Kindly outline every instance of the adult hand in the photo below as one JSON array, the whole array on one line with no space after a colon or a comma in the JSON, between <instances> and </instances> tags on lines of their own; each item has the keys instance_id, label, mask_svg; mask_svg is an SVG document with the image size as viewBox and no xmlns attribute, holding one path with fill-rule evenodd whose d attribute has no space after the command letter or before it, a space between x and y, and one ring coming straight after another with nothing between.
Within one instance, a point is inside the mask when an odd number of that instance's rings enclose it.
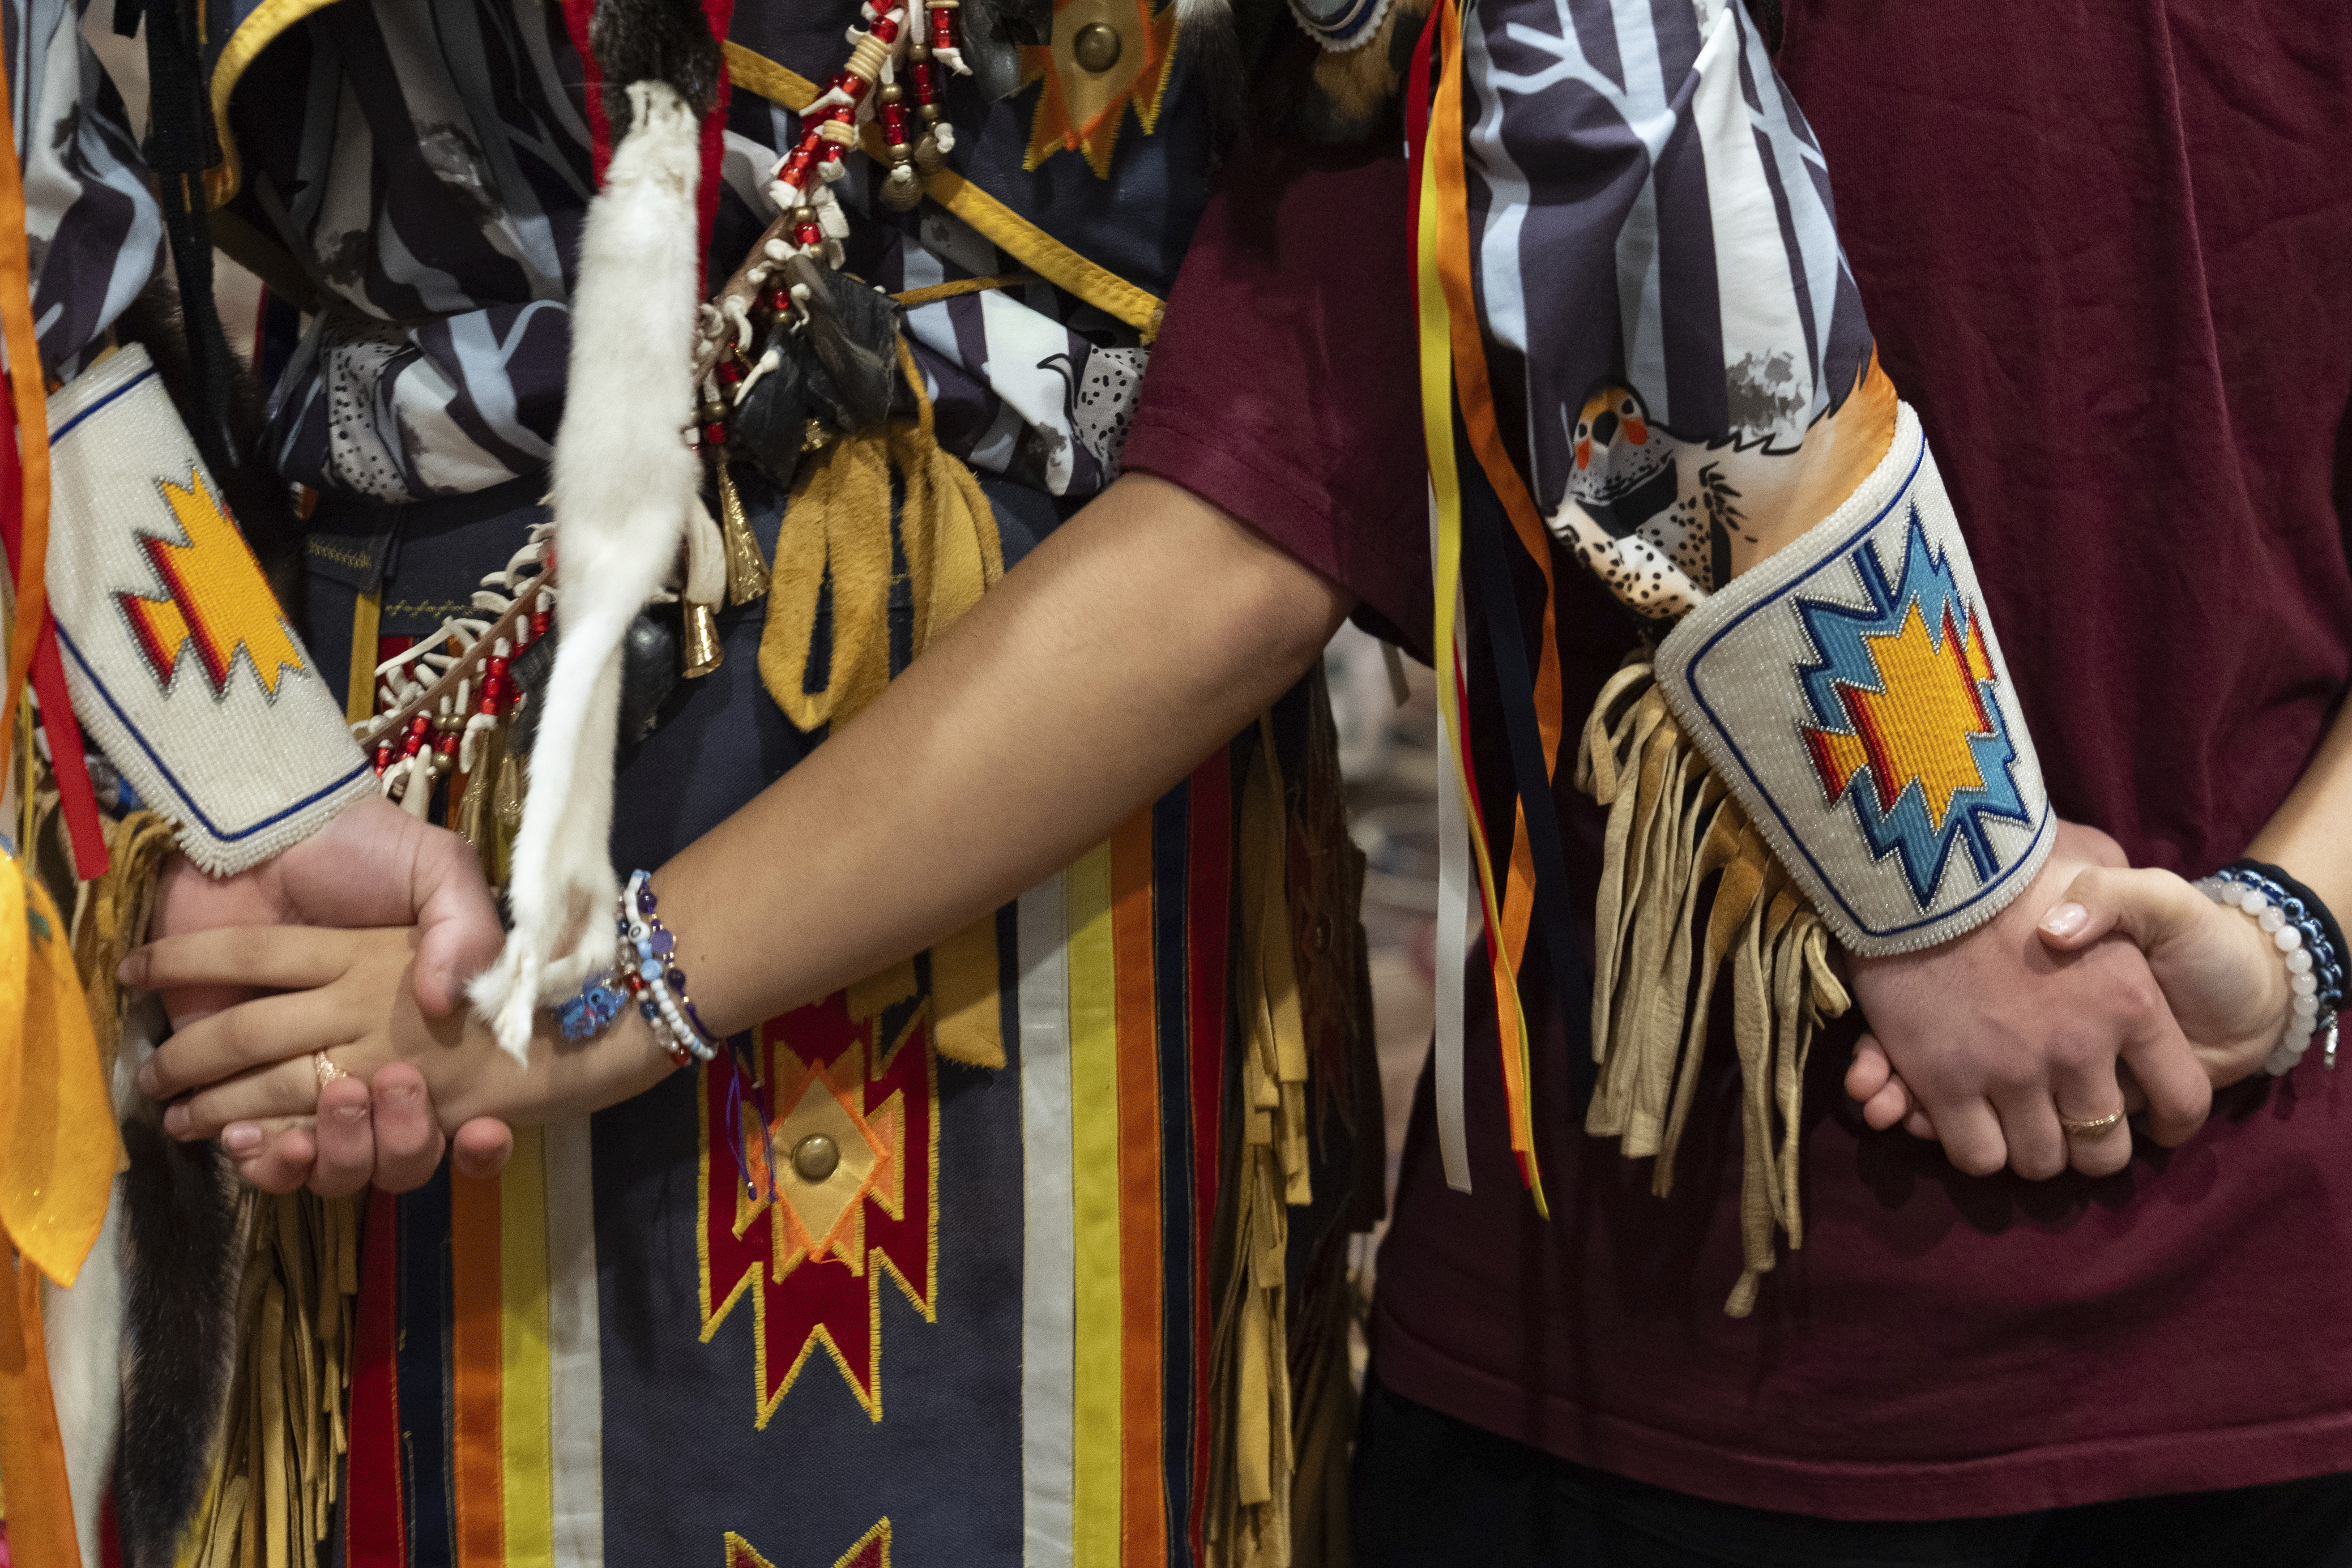
<instances>
[{"instance_id":1,"label":"adult hand","mask_svg":"<svg viewBox=\"0 0 2352 1568\"><path fill-rule=\"evenodd\" d=\"M2095 1121L2125 1109L2117 1060L2127 1064L2147 1100L2147 1131L2160 1145L2176 1145L2196 1131L2210 1110L2211 1086L2139 948L2112 931L2060 952L2042 940L2041 919L2086 869L2124 868L2120 847L2095 829L2061 822L2052 856L2032 885L1990 921L1964 937L1916 954L1853 961L1853 990L1868 1024L1845 1084L1871 1125L1883 1129L1906 1121L1914 1131L1938 1138L1954 1164L1969 1174L1988 1175L2007 1165L2029 1179L2046 1179L2071 1166L2087 1175L2111 1174L2128 1163L2132 1138L2120 1121L2101 1132L2069 1135L2061 1121Z\"/></svg>"},{"instance_id":2,"label":"adult hand","mask_svg":"<svg viewBox=\"0 0 2352 1568\"><path fill-rule=\"evenodd\" d=\"M415 818L389 801L373 795L351 805L315 835L257 867L224 879L205 875L183 856L173 855L161 876L152 931L154 939L222 927L293 924L345 928L415 925L420 936L414 982L418 1006L428 1017L445 1017L462 1001L464 982L495 959L503 941L495 906L471 847L461 837ZM174 1028L251 994L234 987L193 987L163 994Z\"/></svg>"},{"instance_id":3,"label":"adult hand","mask_svg":"<svg viewBox=\"0 0 2352 1568\"><path fill-rule=\"evenodd\" d=\"M209 877L179 855L162 872L151 936L156 939L224 927L294 924L347 927L415 925L421 929L412 982L418 1008L428 1017L445 1017L462 1002L464 982L495 958L503 939L493 903L471 847L458 836L420 821L380 796L356 802L319 833L266 863L228 878ZM222 1143L246 1180L262 1190L283 1193L308 1184L322 1195L342 1195L369 1182L399 1193L428 1181L446 1147L422 1080L408 1068L391 1068L374 1087L351 1080L326 1086L317 1123L306 1117L237 1124L223 1131ZM496 1174L512 1149L512 1134L503 1122L483 1117L460 1127L454 1140L457 1170L474 1177ZM251 988L205 984L165 990L162 999L175 1029L256 994Z\"/></svg>"}]
</instances>

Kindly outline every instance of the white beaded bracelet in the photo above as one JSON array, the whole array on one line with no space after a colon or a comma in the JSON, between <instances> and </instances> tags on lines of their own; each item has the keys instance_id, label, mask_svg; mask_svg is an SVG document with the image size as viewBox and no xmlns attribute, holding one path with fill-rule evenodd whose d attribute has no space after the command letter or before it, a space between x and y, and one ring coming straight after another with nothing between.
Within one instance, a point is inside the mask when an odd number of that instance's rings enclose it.
<instances>
[{"instance_id":1,"label":"white beaded bracelet","mask_svg":"<svg viewBox=\"0 0 2352 1568\"><path fill-rule=\"evenodd\" d=\"M2333 1068L2336 1047L2336 1001L2339 998L2343 977L2337 958L2308 921L2291 918L2287 893L2267 879L2245 871L2233 871L2200 879L2194 886L2214 902L2241 910L2268 935L2285 964L2293 997L2289 1020L2263 1066L2273 1076L2290 1071L2302 1058L2323 1026L2326 1030L2326 1060Z\"/></svg>"}]
</instances>

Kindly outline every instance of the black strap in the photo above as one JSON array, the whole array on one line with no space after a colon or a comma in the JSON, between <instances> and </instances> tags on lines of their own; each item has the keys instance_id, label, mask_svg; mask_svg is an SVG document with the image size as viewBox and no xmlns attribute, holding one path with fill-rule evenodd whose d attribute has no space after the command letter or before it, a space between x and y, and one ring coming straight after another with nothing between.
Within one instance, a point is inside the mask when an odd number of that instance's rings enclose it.
<instances>
[{"instance_id":1,"label":"black strap","mask_svg":"<svg viewBox=\"0 0 2352 1568\"><path fill-rule=\"evenodd\" d=\"M150 128L143 153L158 180L165 231L178 285L194 397L200 415L191 433L206 465L218 477L239 467L229 416L236 364L220 321L213 288L213 254L204 174L222 159L205 93L201 34L191 0L144 0L150 85Z\"/></svg>"},{"instance_id":2,"label":"black strap","mask_svg":"<svg viewBox=\"0 0 2352 1568\"><path fill-rule=\"evenodd\" d=\"M1570 914L1570 889L1551 778L1546 774L1521 618L1511 578L1504 508L1475 459L1462 464L1463 553L1470 582L1489 634L1490 653L1508 745L1516 798L1522 808L1535 874L1535 911L1551 972L1555 999L1569 1046L1570 1085L1578 1125L1598 1077L1590 1040L1591 986ZM1457 408L1455 415L1455 450L1466 455L1474 450ZM1562 735L1564 750L1574 737Z\"/></svg>"}]
</instances>

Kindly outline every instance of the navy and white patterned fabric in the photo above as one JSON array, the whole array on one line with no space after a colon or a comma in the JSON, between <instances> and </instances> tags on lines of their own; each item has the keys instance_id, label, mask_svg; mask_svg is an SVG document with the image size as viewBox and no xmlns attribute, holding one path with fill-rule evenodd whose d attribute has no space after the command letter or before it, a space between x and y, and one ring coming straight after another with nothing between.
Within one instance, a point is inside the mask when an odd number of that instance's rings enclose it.
<instances>
[{"instance_id":1,"label":"navy and white patterned fabric","mask_svg":"<svg viewBox=\"0 0 2352 1568\"><path fill-rule=\"evenodd\" d=\"M279 33L236 80L229 117L241 177L231 209L285 248L316 291L320 309L273 392L268 442L275 468L289 479L387 503L472 493L544 470L560 414L568 342L569 270L593 181L579 59L558 7L526 0L425 0L411 6L331 5ZM1055 495L1083 498L1107 482L1144 354L1133 329L1044 283L953 297L912 310L908 334L935 400L942 444L974 465ZM1074 156L1020 170L1030 115L1022 103L985 104L960 80L951 103L964 134L952 159L970 177L1010 161L991 194L1032 218L1048 203L1055 238L1163 296L1206 190L1194 116L1170 115L1171 135L1129 138L1112 179L1098 178ZM935 205L901 216L874 201L863 160L854 160L843 199L858 216L848 248L851 270L892 291L1022 269ZM724 277L775 214L764 191L769 170L799 134L795 115L737 86L730 101L710 277ZM785 21L775 7L739 6L734 35L817 80L838 67L856 2L827 1ZM213 11L213 58L271 18L237 4ZM1139 226L1118 219L1139 200L1169 209L1168 222ZM1190 90L1180 72L1170 97Z\"/></svg>"},{"instance_id":2,"label":"navy and white patterned fabric","mask_svg":"<svg viewBox=\"0 0 2352 1568\"><path fill-rule=\"evenodd\" d=\"M1466 198L1472 267L1500 424L1537 503L1555 532L1639 612L1662 620L1679 615L1777 543L1778 513L1872 366L1872 338L1836 237L1827 172L1810 129L1774 72L1765 46L1737 0L1475 0L1464 16ZM1867 399L1877 447L1846 468L1856 479L1885 447L1892 406Z\"/></svg>"},{"instance_id":3,"label":"navy and white patterned fabric","mask_svg":"<svg viewBox=\"0 0 2352 1568\"><path fill-rule=\"evenodd\" d=\"M161 217L120 96L103 73L79 29L83 6L67 0L7 0L0 8L9 68L12 125L24 178L34 318L45 370L55 379L70 379L86 355L149 280L158 262L163 236Z\"/></svg>"}]
</instances>

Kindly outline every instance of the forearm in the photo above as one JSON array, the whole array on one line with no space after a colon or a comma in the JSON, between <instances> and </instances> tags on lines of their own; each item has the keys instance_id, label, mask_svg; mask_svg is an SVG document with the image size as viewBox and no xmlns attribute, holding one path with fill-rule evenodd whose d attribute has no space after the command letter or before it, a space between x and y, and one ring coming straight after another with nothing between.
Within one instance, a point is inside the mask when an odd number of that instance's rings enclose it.
<instances>
[{"instance_id":1,"label":"forearm","mask_svg":"<svg viewBox=\"0 0 2352 1568\"><path fill-rule=\"evenodd\" d=\"M2247 848L2246 856L2281 867L2311 889L2341 917L2352 911L2352 702L2336 714L2315 756L2282 805Z\"/></svg>"},{"instance_id":2,"label":"forearm","mask_svg":"<svg viewBox=\"0 0 2352 1568\"><path fill-rule=\"evenodd\" d=\"M1307 669L1352 602L1346 593L1179 486L1129 475L1055 532L855 720L742 809L661 868L656 882L700 1014L715 1030L734 1031L826 994L933 942L1014 896L1103 839L1129 813L1167 790Z\"/></svg>"}]
</instances>

